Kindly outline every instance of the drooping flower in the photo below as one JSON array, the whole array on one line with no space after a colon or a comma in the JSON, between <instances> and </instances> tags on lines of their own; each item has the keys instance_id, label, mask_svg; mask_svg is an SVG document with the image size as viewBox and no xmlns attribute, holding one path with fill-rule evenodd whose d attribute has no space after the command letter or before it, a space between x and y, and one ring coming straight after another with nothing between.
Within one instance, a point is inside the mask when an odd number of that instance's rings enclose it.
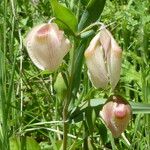
<instances>
[{"instance_id":1,"label":"drooping flower","mask_svg":"<svg viewBox=\"0 0 150 150\"><path fill-rule=\"evenodd\" d=\"M88 48L87 48L85 52L86 64L87 64L89 77L91 81L96 88L106 88L109 82L111 85L112 89L114 89L118 82L120 77L121 65L122 50L121 49L115 40L110 32L104 27L100 29L100 31L91 41Z\"/></svg>"},{"instance_id":2,"label":"drooping flower","mask_svg":"<svg viewBox=\"0 0 150 150\"><path fill-rule=\"evenodd\" d=\"M57 69L62 62L63 61L63 57L66 55L70 48L70 41L64 36L64 32L60 30L59 29L57 25L58 24L52 23L43 23L45 24L41 24L31 29L31 30L28 34L25 40L25 46L30 57L33 62L38 68L42 70L46 70L53 71Z\"/></svg>"},{"instance_id":3,"label":"drooping flower","mask_svg":"<svg viewBox=\"0 0 150 150\"><path fill-rule=\"evenodd\" d=\"M130 120L131 120L132 111L131 107L127 101L120 96L111 96L108 100L104 105L101 111L100 110L100 115L104 121L106 125L110 130L111 131L113 136L115 137L119 137L123 131L127 128L128 125Z\"/></svg>"}]
</instances>

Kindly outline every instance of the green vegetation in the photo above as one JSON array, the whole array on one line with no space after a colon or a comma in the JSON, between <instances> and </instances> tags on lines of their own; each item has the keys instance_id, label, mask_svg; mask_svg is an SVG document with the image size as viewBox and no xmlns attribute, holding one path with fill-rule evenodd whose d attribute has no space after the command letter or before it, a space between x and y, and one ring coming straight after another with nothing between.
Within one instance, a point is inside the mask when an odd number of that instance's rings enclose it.
<instances>
[{"instance_id":1,"label":"green vegetation","mask_svg":"<svg viewBox=\"0 0 150 150\"><path fill-rule=\"evenodd\" d=\"M2 0L0 3L0 98L0 150L56 150L60 150L65 142L68 150L84 149L89 150L101 149L126 150L130 149L145 150L150 149L150 54L149 40L150 34L150 5L149 0L105 0L76 0L61 0L58 4L57 0ZM112 94L110 90L101 90L93 87L88 77L84 56L84 50L88 47L89 43L99 28L99 21L104 23L111 32L123 50L121 76L114 93L122 96L131 104L133 111L132 120L123 134L118 138L113 138L110 132L104 125L99 113L106 99ZM71 50L65 57L63 62L57 71L53 72L46 71L42 71L35 67L31 61L24 46L24 39L29 30L38 24L49 21L52 17L56 17L53 21L57 23L61 29L65 31L66 36L70 39L72 46Z\"/></svg>"}]
</instances>

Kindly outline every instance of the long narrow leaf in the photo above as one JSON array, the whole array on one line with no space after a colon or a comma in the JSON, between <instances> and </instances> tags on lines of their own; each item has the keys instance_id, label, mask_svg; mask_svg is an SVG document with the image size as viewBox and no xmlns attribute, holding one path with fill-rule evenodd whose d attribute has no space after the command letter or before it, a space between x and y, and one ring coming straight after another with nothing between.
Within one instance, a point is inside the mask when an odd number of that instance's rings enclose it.
<instances>
[{"instance_id":1,"label":"long narrow leaf","mask_svg":"<svg viewBox=\"0 0 150 150\"><path fill-rule=\"evenodd\" d=\"M51 4L53 11L54 14L56 18L58 23L61 27L62 28L65 30L67 30L67 29L72 31L74 34L77 30L77 20L75 16L72 12L72 11L65 7L59 3L58 4L57 0L51 0Z\"/></svg>"},{"instance_id":2,"label":"long narrow leaf","mask_svg":"<svg viewBox=\"0 0 150 150\"><path fill-rule=\"evenodd\" d=\"M90 0L86 7L85 11L84 11L78 26L79 30L80 31L87 26L96 21L97 21L101 14L105 5L106 0Z\"/></svg>"}]
</instances>

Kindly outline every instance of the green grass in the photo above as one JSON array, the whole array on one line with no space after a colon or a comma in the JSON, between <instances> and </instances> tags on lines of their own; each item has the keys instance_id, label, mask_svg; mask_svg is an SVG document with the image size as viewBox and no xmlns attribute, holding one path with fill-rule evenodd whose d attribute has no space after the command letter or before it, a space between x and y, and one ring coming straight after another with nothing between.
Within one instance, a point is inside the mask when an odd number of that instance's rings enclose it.
<instances>
[{"instance_id":1,"label":"green grass","mask_svg":"<svg viewBox=\"0 0 150 150\"><path fill-rule=\"evenodd\" d=\"M0 1L0 86L0 150L16 150L25 149L29 150L33 148L45 150L61 149L63 138L63 114L64 94L67 90L67 98L72 101L69 106L69 112L72 112L75 107L80 105L84 102L91 99L103 99L108 97L109 93L105 91L101 91L92 87L87 75L87 69L83 57L83 53L93 35L94 30L88 39L84 40L80 43L78 38L74 37L67 33L70 39L75 46L75 50L72 49L65 58L63 63L57 71L53 73L38 70L33 64L29 58L25 48L23 44L24 38L30 29L37 24L44 22L48 22L54 15L51 8L50 1L48 0L35 1L23 0L18 1L14 0L9 1L5 0ZM92 121L85 118L82 122L74 123L69 123L68 132L68 150L81 149L103 149L105 148L123 150L127 149L148 150L150 146L150 107L145 112L146 106L141 104L150 104L150 50L149 46L150 26L150 20L149 11L150 5L148 0L113 0L111 1L107 0L101 16L100 21L106 24L123 50L123 56L121 78L115 91L131 102L137 102L139 111L133 115L132 120L129 125L123 136L115 140L102 123L101 119L92 112ZM65 4L73 11L79 23L84 8L79 0L66 0L61 2ZM69 86L69 92L67 89Z\"/></svg>"}]
</instances>

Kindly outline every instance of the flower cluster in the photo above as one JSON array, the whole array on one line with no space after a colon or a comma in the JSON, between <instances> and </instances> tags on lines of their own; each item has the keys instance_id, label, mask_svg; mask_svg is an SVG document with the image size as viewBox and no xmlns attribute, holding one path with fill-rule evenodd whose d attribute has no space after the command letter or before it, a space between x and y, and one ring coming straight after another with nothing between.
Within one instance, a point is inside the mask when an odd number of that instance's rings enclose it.
<instances>
[{"instance_id":1,"label":"flower cluster","mask_svg":"<svg viewBox=\"0 0 150 150\"><path fill-rule=\"evenodd\" d=\"M88 70L89 79L90 79L93 85L97 88L106 88L110 84L113 90L115 88L120 78L121 64L122 51L110 32L103 26L93 39L91 41L89 45L84 54ZM59 67L62 62L64 57L68 52L71 47L70 41L65 36L63 31L61 31L55 23L41 24L33 28L28 34L25 40L25 46L31 59L36 66L40 69L44 70L46 69L50 71L55 71ZM128 102L119 96L111 96L104 106L100 112L100 116L102 117L106 125L110 130L114 137L118 137L124 131L128 124L131 117L131 108Z\"/></svg>"}]
</instances>

